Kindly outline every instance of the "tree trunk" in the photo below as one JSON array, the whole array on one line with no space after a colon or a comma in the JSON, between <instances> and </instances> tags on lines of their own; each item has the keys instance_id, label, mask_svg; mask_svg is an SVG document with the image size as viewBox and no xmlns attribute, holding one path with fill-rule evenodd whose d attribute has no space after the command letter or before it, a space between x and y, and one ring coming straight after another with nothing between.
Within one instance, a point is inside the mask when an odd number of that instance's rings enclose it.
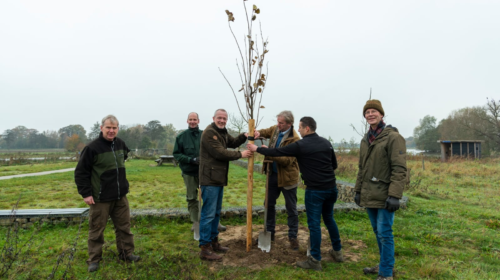
<instances>
[{"instance_id":1,"label":"tree trunk","mask_svg":"<svg viewBox=\"0 0 500 280\"><path fill-rule=\"evenodd\" d=\"M253 155L248 158L248 177L247 200L247 246L246 251L249 252L252 246L252 215L253 211L252 210L253 188L253 179L254 159ZM252 137L254 136L255 123L255 119L249 119L248 123L249 129L248 135ZM248 143L254 144L254 140L249 140Z\"/></svg>"}]
</instances>

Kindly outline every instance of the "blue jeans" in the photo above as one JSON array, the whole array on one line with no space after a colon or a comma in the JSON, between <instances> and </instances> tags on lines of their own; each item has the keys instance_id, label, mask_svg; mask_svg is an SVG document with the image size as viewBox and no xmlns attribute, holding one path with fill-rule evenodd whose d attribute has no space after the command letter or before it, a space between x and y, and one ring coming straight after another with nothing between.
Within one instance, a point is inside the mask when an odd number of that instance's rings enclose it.
<instances>
[{"instance_id":1,"label":"blue jeans","mask_svg":"<svg viewBox=\"0 0 500 280\"><path fill-rule=\"evenodd\" d=\"M323 216L323 220L328 230L333 249L336 251L341 251L341 243L339 231L336 223L333 217L333 209L338 196L338 192L336 188L332 188L327 190L312 190L306 189L305 196L305 202L308 226L310 231L311 255L317 260L321 260L321 252L320 248L321 244L321 228L320 224L321 216Z\"/></svg>"},{"instance_id":2,"label":"blue jeans","mask_svg":"<svg viewBox=\"0 0 500 280\"><path fill-rule=\"evenodd\" d=\"M371 208L367 208L368 215L374 232L375 233L379 249L380 256L379 271L379 275L386 277L391 277L395 262L394 254L395 248L392 227L394 220L394 212L390 212L385 209Z\"/></svg>"},{"instance_id":3,"label":"blue jeans","mask_svg":"<svg viewBox=\"0 0 500 280\"><path fill-rule=\"evenodd\" d=\"M220 220L220 214L222 206L223 194L224 186L201 186L202 198L203 203L201 211L200 224L200 235L199 246L210 244L213 239L217 237L219 233L218 229L218 225Z\"/></svg>"}]
</instances>

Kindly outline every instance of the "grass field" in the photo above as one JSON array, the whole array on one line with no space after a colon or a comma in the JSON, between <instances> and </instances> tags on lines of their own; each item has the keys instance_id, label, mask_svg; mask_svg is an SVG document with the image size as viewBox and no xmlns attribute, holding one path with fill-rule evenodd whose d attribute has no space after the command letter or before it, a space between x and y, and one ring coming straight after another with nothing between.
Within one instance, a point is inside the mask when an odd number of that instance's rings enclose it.
<instances>
[{"instance_id":1,"label":"grass field","mask_svg":"<svg viewBox=\"0 0 500 280\"><path fill-rule=\"evenodd\" d=\"M426 162L425 171L419 158L410 158L407 166L412 169L412 182L405 194L411 198L408 209L396 212L394 226L397 279L500 279L500 159L485 159L478 161L455 160L449 163L441 163L436 160ZM110 224L105 233L106 245L101 269L96 273L89 275L86 271L86 238L88 223L84 221L76 246L73 246L78 235L78 226L43 226L35 236L29 249L21 250L20 258L4 277L12 279L63 278L63 274L70 279L375 279L376 277L363 275L362 268L376 264L378 256L375 239L366 212L335 213L342 240L361 240L368 248L356 250L362 256L358 262L335 263L323 261L323 271L319 272L300 270L291 265L280 265L260 270L253 270L247 267L225 267L214 269L208 262L199 261L197 244L192 238L189 222L184 220L168 220L164 218L139 218L132 221L132 230L135 234L136 252L144 258L136 264L123 264L116 260L114 233ZM149 161L133 160L126 165L131 187L130 201L134 208L185 207L182 182L178 169L169 166L151 167ZM15 179L0 181L0 208L5 209L10 207L22 192L21 208L70 207L84 207L76 192L71 173L34 178ZM230 176L230 186L225 190L224 206L246 204L246 170L232 165ZM358 159L348 156L340 156L339 177L345 180L354 181ZM256 188L254 194L256 205L260 205L262 201L264 177L255 173ZM222 222L229 225L245 225L244 219L234 218ZM5 245L7 229L3 226L0 230L0 249ZM26 241L34 229L20 231L20 241ZM278 223L286 225L286 215L278 215ZM300 225L307 225L305 215L300 215ZM299 194L299 203L303 203L303 190ZM71 252L74 252L74 260L70 262Z\"/></svg>"}]
</instances>

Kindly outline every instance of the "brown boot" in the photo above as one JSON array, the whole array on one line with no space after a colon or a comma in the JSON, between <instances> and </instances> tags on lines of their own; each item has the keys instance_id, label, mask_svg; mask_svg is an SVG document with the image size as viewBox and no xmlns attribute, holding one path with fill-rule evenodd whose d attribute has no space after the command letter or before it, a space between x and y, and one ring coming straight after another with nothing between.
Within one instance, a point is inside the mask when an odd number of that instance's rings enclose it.
<instances>
[{"instance_id":1,"label":"brown boot","mask_svg":"<svg viewBox=\"0 0 500 280\"><path fill-rule=\"evenodd\" d=\"M212 248L210 244L208 244L200 246L201 251L200 254L200 258L204 260L213 261L222 261L222 257L213 252Z\"/></svg>"},{"instance_id":2,"label":"brown boot","mask_svg":"<svg viewBox=\"0 0 500 280\"><path fill-rule=\"evenodd\" d=\"M299 244L297 238L289 238L289 241L291 249L296 251L299 250Z\"/></svg>"},{"instance_id":3,"label":"brown boot","mask_svg":"<svg viewBox=\"0 0 500 280\"><path fill-rule=\"evenodd\" d=\"M216 237L212 240L211 244L213 251L218 252L226 253L229 249L228 247L223 247L218 241L218 237Z\"/></svg>"}]
</instances>

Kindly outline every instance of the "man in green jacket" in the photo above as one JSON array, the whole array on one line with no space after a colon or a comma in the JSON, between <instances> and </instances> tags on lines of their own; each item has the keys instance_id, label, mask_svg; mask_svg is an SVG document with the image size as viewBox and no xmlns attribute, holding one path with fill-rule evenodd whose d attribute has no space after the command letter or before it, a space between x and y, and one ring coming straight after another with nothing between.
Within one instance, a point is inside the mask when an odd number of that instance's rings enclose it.
<instances>
[{"instance_id":1,"label":"man in green jacket","mask_svg":"<svg viewBox=\"0 0 500 280\"><path fill-rule=\"evenodd\" d=\"M203 202L200 221L200 235L199 246L201 250L199 258L211 261L221 261L223 258L214 252L227 252L229 249L220 245L218 241L218 227L222 205L224 185L227 187L229 162L241 158L247 158L253 154L247 150L243 151L229 150L226 148L237 148L247 140L247 134L241 134L236 137L232 137L227 131L226 126L228 115L226 110L222 109L217 109L214 115L213 121L203 132L201 138L200 161L199 175ZM259 137L259 133L255 132L255 137Z\"/></svg>"},{"instance_id":2,"label":"man in green jacket","mask_svg":"<svg viewBox=\"0 0 500 280\"><path fill-rule=\"evenodd\" d=\"M200 141L202 132L199 128L199 116L195 111L188 114L187 124L188 122L188 129L180 133L176 138L173 154L174 158L179 162L182 171L182 175L186 188L186 200L188 203L188 211L190 215L190 218L193 223L191 230L192 232L194 229L194 223L198 222L199 222L199 203L198 199L199 177L198 178L200 159L199 161ZM219 231L225 231L227 228L219 223L218 228Z\"/></svg>"},{"instance_id":3,"label":"man in green jacket","mask_svg":"<svg viewBox=\"0 0 500 280\"><path fill-rule=\"evenodd\" d=\"M378 274L377 280L393 280L394 256L394 240L392 230L394 219L394 212L399 209L399 200L402 196L407 174L406 161L406 147L404 138L399 134L397 129L384 123L383 118L385 114L380 100L368 100L363 109L363 114L370 127L369 131L363 138L360 145L359 169L355 187L355 201L359 206L366 207L372 227L376 237L380 255L380 261L378 265L363 270L365 274Z\"/></svg>"}]
</instances>

